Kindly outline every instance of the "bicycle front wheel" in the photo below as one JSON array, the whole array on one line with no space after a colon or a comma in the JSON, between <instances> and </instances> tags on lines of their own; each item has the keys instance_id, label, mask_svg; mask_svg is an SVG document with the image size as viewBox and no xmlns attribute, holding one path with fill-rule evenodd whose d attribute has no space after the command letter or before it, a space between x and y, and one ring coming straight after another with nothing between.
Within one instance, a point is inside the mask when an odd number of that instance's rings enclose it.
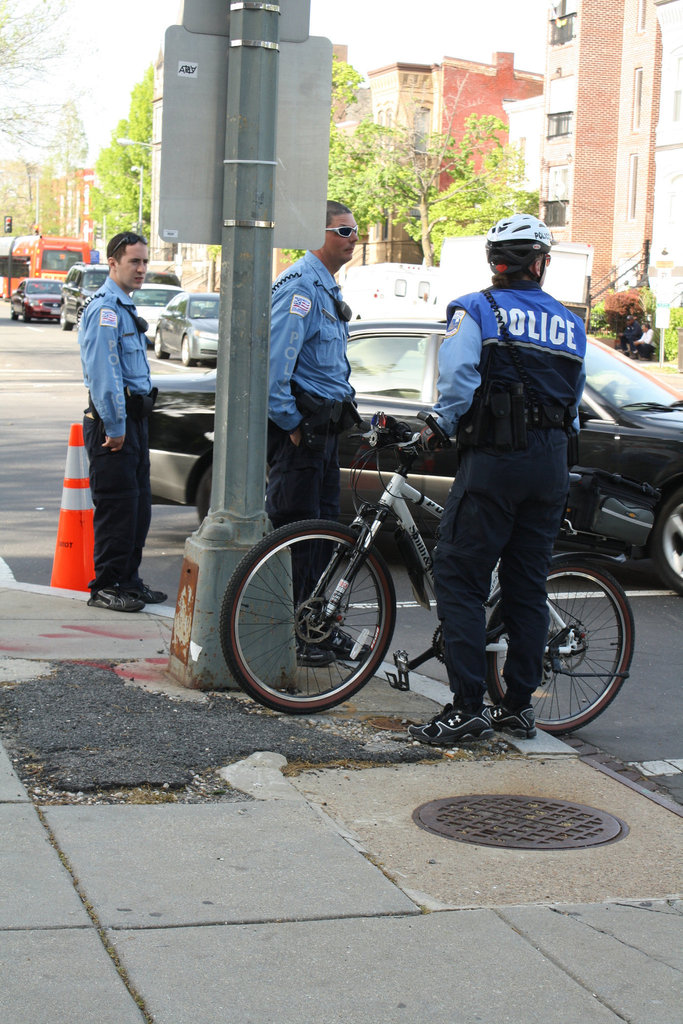
<instances>
[{"instance_id":1,"label":"bicycle front wheel","mask_svg":"<svg viewBox=\"0 0 683 1024\"><path fill-rule=\"evenodd\" d=\"M341 524L313 519L281 527L263 539L241 560L226 589L220 616L220 640L228 667L245 692L266 707L292 714L305 714L329 709L351 698L373 675L383 660L392 638L396 616L395 590L389 570L380 554L372 549L363 555L356 551L357 534ZM334 639L343 641L343 649L330 656ZM334 594L337 611L330 621L329 603ZM328 664L314 663L327 658Z\"/></svg>"},{"instance_id":2,"label":"bicycle front wheel","mask_svg":"<svg viewBox=\"0 0 683 1024\"><path fill-rule=\"evenodd\" d=\"M537 725L545 731L555 734L568 733L589 723L605 710L616 696L628 674L634 651L634 619L625 591L613 576L599 567L561 564L552 567L547 582L550 617L548 639L543 664L543 679L531 698ZM487 686L490 697L496 704L502 700L505 692L504 671L505 651L498 649L488 653ZM488 624L488 633L498 646L505 646L506 635L499 601L492 609Z\"/></svg>"}]
</instances>

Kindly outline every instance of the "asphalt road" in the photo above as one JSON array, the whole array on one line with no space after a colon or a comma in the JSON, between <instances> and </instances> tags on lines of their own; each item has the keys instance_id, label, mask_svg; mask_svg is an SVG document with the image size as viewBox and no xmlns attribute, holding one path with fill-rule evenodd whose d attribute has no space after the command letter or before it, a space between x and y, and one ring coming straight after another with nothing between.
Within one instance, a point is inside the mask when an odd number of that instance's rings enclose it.
<instances>
[{"instance_id":1,"label":"asphalt road","mask_svg":"<svg viewBox=\"0 0 683 1024\"><path fill-rule=\"evenodd\" d=\"M56 536L70 423L80 421L85 401L76 333L62 332L56 324L11 322L7 303L0 303L0 386L4 428L0 434L3 483L1 495L0 574L27 583L49 584ZM678 760L682 768L680 697L681 631L681 598L663 591L648 562L639 562L614 570L632 599L636 624L636 649L631 675L614 703L595 722L576 733L583 740L627 762ZM175 601L185 541L198 525L194 509L156 505L143 563L144 578L152 587L166 590L171 604ZM414 653L426 648L436 624L434 616L415 606L405 575L396 565L397 590L400 606L395 645ZM683 771L673 771L660 781L683 802ZM152 371L186 373L177 361L157 362L151 355ZM421 670L427 675L446 680L443 666L432 660Z\"/></svg>"}]
</instances>

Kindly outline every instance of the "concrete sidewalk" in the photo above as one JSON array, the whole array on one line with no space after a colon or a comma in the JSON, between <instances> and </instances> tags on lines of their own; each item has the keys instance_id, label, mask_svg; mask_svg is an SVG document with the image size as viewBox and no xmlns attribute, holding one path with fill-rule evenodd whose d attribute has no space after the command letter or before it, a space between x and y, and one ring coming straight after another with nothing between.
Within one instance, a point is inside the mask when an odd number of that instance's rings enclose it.
<instances>
[{"instance_id":1,"label":"concrete sidewalk","mask_svg":"<svg viewBox=\"0 0 683 1024\"><path fill-rule=\"evenodd\" d=\"M8 755L20 723L3 720L7 750L0 749L0 879L0 1020L13 1024L123 1024L144 1021L160 1024L308 1024L395 1024L399 1021L530 1024L683 1024L681 862L681 817L674 807L587 765L565 744L551 737L509 744L503 753L453 751L435 761L363 767L317 767L291 775L281 755L263 748L221 770L227 795L208 802L101 803L43 802L31 797ZM208 698L176 688L162 676L171 632L171 608L119 617L87 606L85 596L12 584L0 586L0 682L7 687L31 685L70 663L75 685L105 659L170 703L190 698L208 710ZM455 841L418 826L413 815L425 802L477 795L524 795L578 804L610 815L624 826L620 840L570 849L513 849ZM442 692L426 679L422 694L372 684L339 712L341 721L418 718L430 712ZM257 729L292 720L266 714L253 718ZM332 728L331 715L310 723L313 733Z\"/></svg>"}]
</instances>

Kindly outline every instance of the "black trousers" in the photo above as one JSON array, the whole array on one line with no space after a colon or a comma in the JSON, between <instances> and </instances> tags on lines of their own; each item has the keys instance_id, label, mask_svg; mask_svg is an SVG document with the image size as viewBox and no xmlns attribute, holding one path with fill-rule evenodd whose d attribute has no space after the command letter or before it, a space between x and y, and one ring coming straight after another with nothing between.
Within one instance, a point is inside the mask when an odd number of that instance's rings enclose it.
<instances>
[{"instance_id":1,"label":"black trousers","mask_svg":"<svg viewBox=\"0 0 683 1024\"><path fill-rule=\"evenodd\" d=\"M508 630L509 644L504 674L510 706L526 705L542 677L542 663L548 627L545 581L566 501L568 486L566 436L562 430L530 430L528 450L500 454L481 449L466 450L446 504L433 559L438 614L443 623L447 672L456 703L468 710L479 710L485 693L486 659L486 616L484 603L489 594L492 572L498 559L503 617Z\"/></svg>"},{"instance_id":2,"label":"black trousers","mask_svg":"<svg viewBox=\"0 0 683 1024\"><path fill-rule=\"evenodd\" d=\"M338 520L340 496L340 472L338 454L338 436L330 434L325 440L323 451L312 451L303 445L296 446L291 441L288 433L269 421L268 426L268 446L267 457L269 472L266 496L266 511L274 527L306 519Z\"/></svg>"},{"instance_id":3,"label":"black trousers","mask_svg":"<svg viewBox=\"0 0 683 1024\"><path fill-rule=\"evenodd\" d=\"M117 586L124 590L136 589L142 582L138 572L151 519L151 500L148 434L148 420L127 417L125 442L120 452L114 452L102 447L105 437L103 422L86 414L83 423L84 442L89 458L89 479L94 508L94 554L95 578L88 584L93 593L108 587Z\"/></svg>"}]
</instances>

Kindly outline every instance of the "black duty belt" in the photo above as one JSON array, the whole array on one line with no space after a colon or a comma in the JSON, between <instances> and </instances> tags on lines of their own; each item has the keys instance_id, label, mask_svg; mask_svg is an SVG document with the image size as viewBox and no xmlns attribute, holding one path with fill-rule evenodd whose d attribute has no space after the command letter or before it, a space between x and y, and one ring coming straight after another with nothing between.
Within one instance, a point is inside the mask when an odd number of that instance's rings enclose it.
<instances>
[{"instance_id":1,"label":"black duty belt","mask_svg":"<svg viewBox=\"0 0 683 1024\"><path fill-rule=\"evenodd\" d=\"M567 411L564 406L556 405L533 405L525 407L525 420L527 427L539 428L543 429L562 428L566 428L566 421Z\"/></svg>"},{"instance_id":2,"label":"black duty belt","mask_svg":"<svg viewBox=\"0 0 683 1024\"><path fill-rule=\"evenodd\" d=\"M126 414L132 418L140 420L148 417L152 413L159 390L155 387L147 394L129 394L126 389L125 398ZM90 392L88 392L89 412L91 412L95 420L99 420L100 418L91 396Z\"/></svg>"}]
</instances>

